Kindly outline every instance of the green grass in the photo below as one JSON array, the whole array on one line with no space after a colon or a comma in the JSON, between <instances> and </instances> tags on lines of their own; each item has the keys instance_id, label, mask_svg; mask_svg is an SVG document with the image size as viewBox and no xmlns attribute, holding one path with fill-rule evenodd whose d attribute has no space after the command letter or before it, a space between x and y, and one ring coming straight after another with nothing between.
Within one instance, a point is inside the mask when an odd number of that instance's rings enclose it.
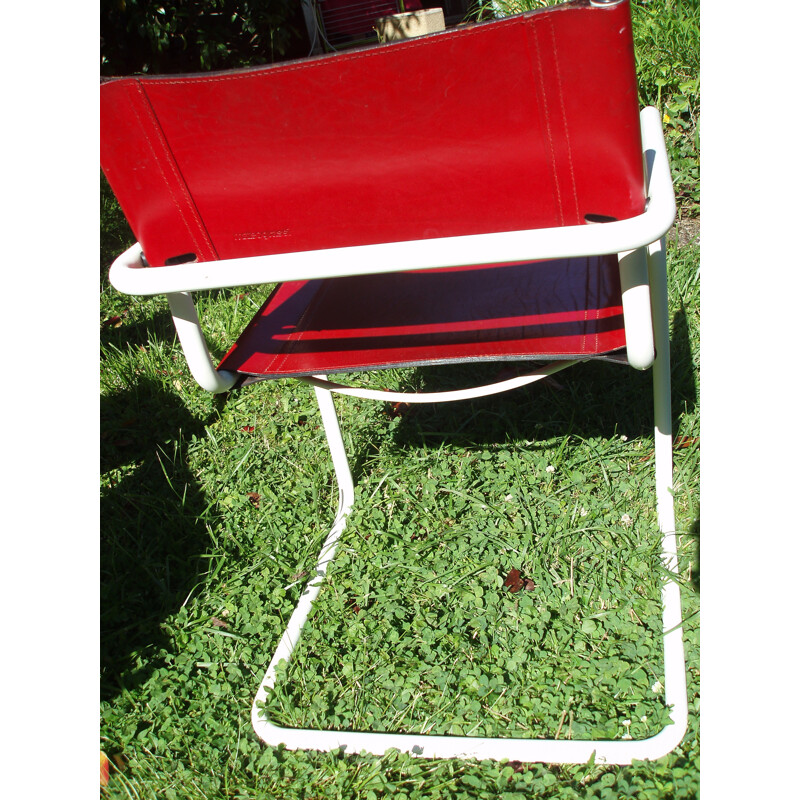
<instances>
[{"instance_id":1,"label":"green grass","mask_svg":"<svg viewBox=\"0 0 800 800\"><path fill-rule=\"evenodd\" d=\"M646 736L665 718L660 693L652 690L661 675L657 570L658 541L652 499L652 445L647 398L649 375L598 363L560 374L550 385L465 404L427 407L400 417L369 401L339 400L346 441L356 467L357 503L330 574L335 587L323 592L306 636L270 708L281 721L345 727L524 736ZM685 625L692 720L682 747L658 763L627 768L554 767L419 761L395 754L383 758L277 751L256 742L247 717L252 697L332 517L336 501L331 471L310 388L263 383L218 400L194 386L170 329L163 300L120 299L105 289L102 302L123 322L103 326L102 461L102 748L123 759L108 791L112 797L378 797L381 791L414 797L546 796L659 797L694 797L698 781L698 642L695 616ZM675 476L686 616L695 612L698 493L697 247L669 249L673 328L674 406L677 436ZM204 299L213 329L233 335L261 293L220 293ZM439 386L468 379L460 369L394 374L396 384ZM537 588L510 595L500 584L513 567Z\"/></svg>"},{"instance_id":2,"label":"green grass","mask_svg":"<svg viewBox=\"0 0 800 800\"><path fill-rule=\"evenodd\" d=\"M675 495L680 544L690 709L689 731L680 746L663 760L626 767L525 765L286 751L261 745L249 727L252 698L334 513L337 493L311 389L264 382L219 399L194 385L177 344L164 298L127 298L108 287L106 266L132 237L105 185L101 203L101 746L118 764L106 794L116 798L365 798L696 797L699 783L699 522L699 248L671 238L668 250L675 434ZM649 374L597 363L569 370L544 383L480 401L420 407L400 415L382 403L336 398L356 480L356 504L303 641L270 703L271 712L285 723L510 736L649 736L666 716L661 693L658 544L652 493L652 446ZM196 299L215 356L220 356L265 297L265 286L203 294ZM391 372L380 385L436 388L473 382L463 367ZM536 587L511 594L501 584L512 567ZM684 217L696 214L691 196L681 196Z\"/></svg>"}]
</instances>

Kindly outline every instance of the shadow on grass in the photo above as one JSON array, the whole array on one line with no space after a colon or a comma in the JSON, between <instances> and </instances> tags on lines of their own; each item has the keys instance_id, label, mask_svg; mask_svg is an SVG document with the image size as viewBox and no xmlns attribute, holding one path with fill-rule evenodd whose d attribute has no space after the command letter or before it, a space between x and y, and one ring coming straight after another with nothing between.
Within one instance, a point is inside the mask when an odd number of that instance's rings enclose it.
<instances>
[{"instance_id":1,"label":"shadow on grass","mask_svg":"<svg viewBox=\"0 0 800 800\"><path fill-rule=\"evenodd\" d=\"M690 583L694 591L698 594L700 593L700 566L701 562L700 555L700 511L698 507L696 516L689 531L692 542L691 546L692 556Z\"/></svg>"},{"instance_id":2,"label":"shadow on grass","mask_svg":"<svg viewBox=\"0 0 800 800\"><path fill-rule=\"evenodd\" d=\"M499 444L511 441L544 439L571 434L584 438L624 435L630 438L651 434L653 428L652 371L641 372L624 365L596 360L576 365L534 384L506 393L464 402L409 406L395 432L395 441L398 446L438 445L447 441L461 446ZM679 415L695 410L698 396L693 369L688 327L685 310L681 309L672 318L671 348L673 429L677 429ZM496 381L533 371L537 365L520 362L515 364L439 366L427 368L425 374L425 391L438 391Z\"/></svg>"},{"instance_id":3,"label":"shadow on grass","mask_svg":"<svg viewBox=\"0 0 800 800\"><path fill-rule=\"evenodd\" d=\"M206 501L186 464L186 447L193 434L202 434L206 421L192 416L179 399L151 381L140 380L134 388L101 398L101 469L112 481L100 494L101 539L100 576L101 624L101 700L105 700L141 684L160 663L158 651L168 645L160 627L166 616L177 611L198 582L203 565L201 556L209 549L208 535L200 519Z\"/></svg>"}]
</instances>

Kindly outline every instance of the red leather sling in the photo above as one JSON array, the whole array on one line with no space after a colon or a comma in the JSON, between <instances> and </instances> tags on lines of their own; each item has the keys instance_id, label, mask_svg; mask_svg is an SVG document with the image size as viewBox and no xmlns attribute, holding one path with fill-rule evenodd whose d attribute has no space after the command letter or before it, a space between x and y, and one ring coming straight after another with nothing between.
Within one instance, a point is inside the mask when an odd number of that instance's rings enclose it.
<instances>
[{"instance_id":1,"label":"red leather sling","mask_svg":"<svg viewBox=\"0 0 800 800\"><path fill-rule=\"evenodd\" d=\"M629 2L604 7L577 0L559 6L401 42L259 68L205 74L111 79L101 85L101 165L152 268L182 260L208 260L354 245L579 224L598 219L625 219L644 211L644 187ZM287 284L276 291L220 367L279 375L370 368L389 364L604 352L624 347L616 260L572 259L570 268L512 266L457 271L462 277L412 273ZM293 322L282 318L288 308L298 308L302 297L305 304ZM509 293L518 297L518 313L507 311ZM491 287L508 279L504 300ZM380 312L376 297L389 304ZM282 319L273 330L266 320ZM334 314L333 301L345 304Z\"/></svg>"}]
</instances>

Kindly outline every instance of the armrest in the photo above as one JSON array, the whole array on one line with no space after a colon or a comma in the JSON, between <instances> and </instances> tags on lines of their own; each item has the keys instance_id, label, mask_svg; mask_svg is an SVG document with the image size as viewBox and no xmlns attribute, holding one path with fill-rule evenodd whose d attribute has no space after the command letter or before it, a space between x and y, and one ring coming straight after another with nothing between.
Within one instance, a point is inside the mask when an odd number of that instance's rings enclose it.
<instances>
[{"instance_id":1,"label":"armrest","mask_svg":"<svg viewBox=\"0 0 800 800\"><path fill-rule=\"evenodd\" d=\"M194 378L205 389L214 393L228 390L238 378L235 374L215 369L200 325L190 291L273 282L479 264L510 262L619 252L626 334L630 363L639 370L649 367L655 357L646 259L640 249L660 240L672 225L676 211L674 193L658 110L648 107L641 112L643 152L646 168L648 203L644 213L632 219L600 224L382 244L152 268L143 266L141 248L137 243L117 258L110 270L111 284L124 293L147 295L166 293L178 336Z\"/></svg>"},{"instance_id":2,"label":"armrest","mask_svg":"<svg viewBox=\"0 0 800 800\"><path fill-rule=\"evenodd\" d=\"M135 245L116 259L109 273L111 284L123 293L143 295L215 289L255 284L484 264L552 259L622 252L646 246L660 239L670 228L675 218L676 206L659 112L648 106L640 114L644 158L646 163L648 203L645 212L633 218L607 223L417 240L270 255L151 268L143 266L140 246Z\"/></svg>"}]
</instances>

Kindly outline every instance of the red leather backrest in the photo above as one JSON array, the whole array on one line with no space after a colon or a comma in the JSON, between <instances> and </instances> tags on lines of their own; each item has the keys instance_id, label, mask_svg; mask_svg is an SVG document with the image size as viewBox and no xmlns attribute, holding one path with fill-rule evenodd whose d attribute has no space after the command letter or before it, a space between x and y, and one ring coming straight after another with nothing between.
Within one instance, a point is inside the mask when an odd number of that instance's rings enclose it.
<instances>
[{"instance_id":1,"label":"red leather backrest","mask_svg":"<svg viewBox=\"0 0 800 800\"><path fill-rule=\"evenodd\" d=\"M150 264L159 265L190 253L203 260L403 240L579 224L590 214L623 219L643 212L644 194L635 69L628 0L605 7L578 0L560 6L402 42L260 68L194 75L112 79L101 84L101 165Z\"/></svg>"}]
</instances>

